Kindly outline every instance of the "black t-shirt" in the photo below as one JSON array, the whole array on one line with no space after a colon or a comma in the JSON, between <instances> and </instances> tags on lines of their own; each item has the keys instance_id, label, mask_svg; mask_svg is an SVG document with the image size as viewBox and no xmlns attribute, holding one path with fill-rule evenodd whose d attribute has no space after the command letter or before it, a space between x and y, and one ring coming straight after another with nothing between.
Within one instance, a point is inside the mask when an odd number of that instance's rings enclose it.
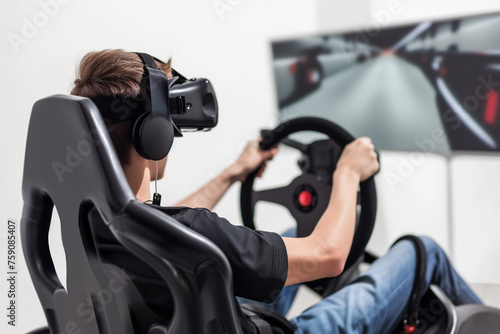
<instances>
[{"instance_id":1,"label":"black t-shirt","mask_svg":"<svg viewBox=\"0 0 500 334\"><path fill-rule=\"evenodd\" d=\"M273 301L280 293L284 285L287 275L288 265L286 249L282 239L278 234L270 232L256 231L243 226L234 226L225 219L206 209L198 208L194 209L183 207L154 207L170 216L187 227L206 237L221 249L230 263L233 275L233 281L234 295L268 303ZM111 233L96 210L91 210L90 217L96 236L100 253L104 261L125 269L133 279L134 283L149 306L158 313L168 316L173 311L170 292L163 282L153 269L146 265L138 258L121 246ZM256 328L242 315L241 310L237 307L241 327L244 333L256 333Z\"/></svg>"}]
</instances>

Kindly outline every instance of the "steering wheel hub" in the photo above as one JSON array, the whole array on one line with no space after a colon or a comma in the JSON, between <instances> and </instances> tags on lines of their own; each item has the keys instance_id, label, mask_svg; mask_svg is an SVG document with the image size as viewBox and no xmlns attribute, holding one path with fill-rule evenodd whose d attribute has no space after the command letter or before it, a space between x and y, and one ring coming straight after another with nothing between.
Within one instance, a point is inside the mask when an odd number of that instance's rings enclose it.
<instances>
[{"instance_id":1,"label":"steering wheel hub","mask_svg":"<svg viewBox=\"0 0 500 334\"><path fill-rule=\"evenodd\" d=\"M317 201L316 195L314 190L313 188L306 185L304 185L298 189L299 191L298 196L296 196L296 200L298 204L298 208L305 211L308 211L314 207Z\"/></svg>"}]
</instances>

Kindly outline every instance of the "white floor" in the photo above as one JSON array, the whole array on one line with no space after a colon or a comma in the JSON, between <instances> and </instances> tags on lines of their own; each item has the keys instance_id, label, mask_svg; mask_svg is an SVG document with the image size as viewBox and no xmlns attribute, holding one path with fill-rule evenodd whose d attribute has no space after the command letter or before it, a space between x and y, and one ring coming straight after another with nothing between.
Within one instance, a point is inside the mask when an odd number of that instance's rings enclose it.
<instances>
[{"instance_id":1,"label":"white floor","mask_svg":"<svg viewBox=\"0 0 500 334\"><path fill-rule=\"evenodd\" d=\"M500 308L500 284L481 284L470 284L472 288L483 301L486 305L498 308Z\"/></svg>"}]
</instances>

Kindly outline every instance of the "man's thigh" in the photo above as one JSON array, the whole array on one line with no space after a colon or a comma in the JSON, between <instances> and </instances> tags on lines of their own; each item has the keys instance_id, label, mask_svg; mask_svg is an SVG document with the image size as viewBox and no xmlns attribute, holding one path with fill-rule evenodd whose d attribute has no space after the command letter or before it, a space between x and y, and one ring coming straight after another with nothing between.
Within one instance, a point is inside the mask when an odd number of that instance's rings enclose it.
<instances>
[{"instance_id":1,"label":"man's thigh","mask_svg":"<svg viewBox=\"0 0 500 334\"><path fill-rule=\"evenodd\" d=\"M324 299L290 321L298 328L296 333L310 334L333 333L388 333L402 320L412 289L415 269L416 255L413 245L407 241L402 241L397 244L383 257L374 262L369 269L348 285L334 294Z\"/></svg>"},{"instance_id":2,"label":"man's thigh","mask_svg":"<svg viewBox=\"0 0 500 334\"><path fill-rule=\"evenodd\" d=\"M286 316L294 300L300 285L295 285L284 287L280 294L273 303L269 303L269 304L239 297L236 298L240 304L246 304L246 303L263 305L279 312L283 315Z\"/></svg>"}]
</instances>

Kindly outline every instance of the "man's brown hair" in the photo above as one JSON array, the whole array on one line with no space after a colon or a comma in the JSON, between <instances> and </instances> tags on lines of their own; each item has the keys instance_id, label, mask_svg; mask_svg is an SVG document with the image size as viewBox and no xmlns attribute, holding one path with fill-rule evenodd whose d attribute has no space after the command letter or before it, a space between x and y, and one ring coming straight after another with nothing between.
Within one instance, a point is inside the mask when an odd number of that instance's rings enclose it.
<instances>
[{"instance_id":1,"label":"man's brown hair","mask_svg":"<svg viewBox=\"0 0 500 334\"><path fill-rule=\"evenodd\" d=\"M85 55L82 59L80 63L76 80L74 81L75 87L71 90L71 94L84 97L92 98L100 96L122 96L132 98L137 97L141 91L140 84L144 73L143 64L140 58L137 54L119 49L91 52ZM127 165L130 161L130 154L132 147L132 128L135 120L127 120L114 124L108 125L108 131L120 161L123 166ZM157 66L166 73L169 78L171 75L171 59L166 62L160 62L156 61Z\"/></svg>"}]
</instances>

